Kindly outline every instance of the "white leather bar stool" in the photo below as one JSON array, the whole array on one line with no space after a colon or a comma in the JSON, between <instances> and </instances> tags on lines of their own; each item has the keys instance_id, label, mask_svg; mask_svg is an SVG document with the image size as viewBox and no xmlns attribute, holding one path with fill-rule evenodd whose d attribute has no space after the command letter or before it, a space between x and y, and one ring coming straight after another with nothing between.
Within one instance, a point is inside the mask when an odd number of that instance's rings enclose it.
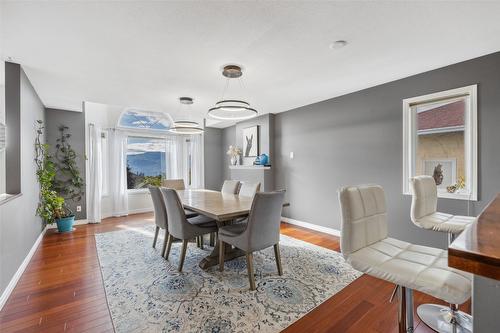
<instances>
[{"instance_id":1,"label":"white leather bar stool","mask_svg":"<svg viewBox=\"0 0 500 333\"><path fill-rule=\"evenodd\" d=\"M413 332L413 302L412 291L417 290L443 300L451 304L462 304L470 298L471 292L471 274L448 267L447 260L447 252L443 250L429 247L416 245L388 237L385 195L382 187L375 185L361 185L342 188L338 191L341 210L341 250L346 261L359 271L395 284L399 286L399 332ZM440 324L438 332L470 332L472 328L472 323L469 317L458 314L454 306L438 315L437 319Z\"/></svg>"},{"instance_id":2,"label":"white leather bar stool","mask_svg":"<svg viewBox=\"0 0 500 333\"><path fill-rule=\"evenodd\" d=\"M448 243L451 244L455 237L459 234L475 221L477 217L459 216L437 212L437 186L433 177L424 175L414 177L410 179L411 191L412 191L411 220L415 225L421 228L438 232L448 233ZM441 305L433 304L423 304L418 307L417 312L419 316L427 325L436 330L440 323L435 320L436 314L447 311L449 309ZM460 311L455 307L456 314L462 317L470 316Z\"/></svg>"},{"instance_id":3,"label":"white leather bar stool","mask_svg":"<svg viewBox=\"0 0 500 333\"><path fill-rule=\"evenodd\" d=\"M437 187L434 178L430 176L417 176L410 179L412 194L411 215L411 219L414 224L421 228L435 231L447 233L449 237L449 243L459 234L476 220L476 217L462 216L457 216L440 212L437 212Z\"/></svg>"}]
</instances>

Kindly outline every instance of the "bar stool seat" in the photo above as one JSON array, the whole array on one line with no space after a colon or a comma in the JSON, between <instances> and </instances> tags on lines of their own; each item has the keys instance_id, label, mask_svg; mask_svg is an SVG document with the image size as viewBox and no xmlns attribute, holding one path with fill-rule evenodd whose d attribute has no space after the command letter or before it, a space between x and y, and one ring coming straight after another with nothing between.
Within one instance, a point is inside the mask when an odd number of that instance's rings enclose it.
<instances>
[{"instance_id":1,"label":"bar stool seat","mask_svg":"<svg viewBox=\"0 0 500 333\"><path fill-rule=\"evenodd\" d=\"M356 269L372 276L425 293L453 304L462 304L470 298L471 292L471 274L448 267L446 251L439 249L417 245L391 238L386 238L350 254L347 261Z\"/></svg>"},{"instance_id":2,"label":"bar stool seat","mask_svg":"<svg viewBox=\"0 0 500 333\"><path fill-rule=\"evenodd\" d=\"M422 217L415 222L424 229L432 230L434 231L454 234L458 234L462 232L465 228L473 223L476 219L476 217L464 216L458 216L444 213L440 212L436 212L423 217Z\"/></svg>"}]
</instances>

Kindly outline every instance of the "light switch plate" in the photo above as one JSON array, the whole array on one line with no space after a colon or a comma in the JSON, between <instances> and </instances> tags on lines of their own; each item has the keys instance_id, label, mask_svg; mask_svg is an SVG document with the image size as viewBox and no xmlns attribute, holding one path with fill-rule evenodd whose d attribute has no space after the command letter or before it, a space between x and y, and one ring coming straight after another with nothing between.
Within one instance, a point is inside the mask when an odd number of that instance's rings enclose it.
<instances>
[{"instance_id":1,"label":"light switch plate","mask_svg":"<svg viewBox=\"0 0 500 333\"><path fill-rule=\"evenodd\" d=\"M290 159L294 159L294 152L292 152L294 151L290 152Z\"/></svg>"},{"instance_id":2,"label":"light switch plate","mask_svg":"<svg viewBox=\"0 0 500 333\"><path fill-rule=\"evenodd\" d=\"M80 205L78 205L77 207L76 205L76 210L77 212L81 212L82 209Z\"/></svg>"}]
</instances>

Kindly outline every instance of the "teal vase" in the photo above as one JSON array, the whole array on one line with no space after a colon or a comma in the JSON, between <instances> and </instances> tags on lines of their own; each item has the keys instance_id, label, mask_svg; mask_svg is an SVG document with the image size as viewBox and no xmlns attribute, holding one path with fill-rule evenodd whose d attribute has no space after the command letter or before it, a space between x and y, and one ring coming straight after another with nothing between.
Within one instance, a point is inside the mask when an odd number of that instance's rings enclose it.
<instances>
[{"instance_id":1,"label":"teal vase","mask_svg":"<svg viewBox=\"0 0 500 333\"><path fill-rule=\"evenodd\" d=\"M73 230L73 226L75 217L73 214L72 216L64 217L65 218L56 219L56 222L58 230L61 233L65 232L69 232Z\"/></svg>"}]
</instances>

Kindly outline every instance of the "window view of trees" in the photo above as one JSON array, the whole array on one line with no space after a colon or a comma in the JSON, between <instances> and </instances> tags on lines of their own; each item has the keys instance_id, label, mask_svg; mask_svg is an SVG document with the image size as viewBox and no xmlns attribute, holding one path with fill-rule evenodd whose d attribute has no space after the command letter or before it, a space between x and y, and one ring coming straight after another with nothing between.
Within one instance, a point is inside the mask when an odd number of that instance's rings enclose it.
<instances>
[{"instance_id":1,"label":"window view of trees","mask_svg":"<svg viewBox=\"0 0 500 333\"><path fill-rule=\"evenodd\" d=\"M161 182L166 176L166 145L165 140L153 138L135 137L128 137L127 164L127 189L137 189L146 188L149 186L161 186Z\"/></svg>"}]
</instances>

